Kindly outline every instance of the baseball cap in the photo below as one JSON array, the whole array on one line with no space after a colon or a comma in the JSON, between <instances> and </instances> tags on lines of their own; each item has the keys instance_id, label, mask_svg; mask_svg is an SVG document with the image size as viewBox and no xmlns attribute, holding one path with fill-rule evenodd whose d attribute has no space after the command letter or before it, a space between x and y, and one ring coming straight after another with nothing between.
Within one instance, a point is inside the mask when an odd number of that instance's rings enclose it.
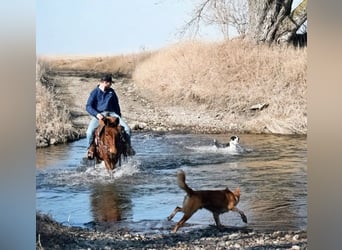
<instances>
[{"instance_id":1,"label":"baseball cap","mask_svg":"<svg viewBox=\"0 0 342 250\"><path fill-rule=\"evenodd\" d=\"M101 79L101 81L105 81L108 82L113 83L112 76L111 74L106 74L108 75L104 75Z\"/></svg>"}]
</instances>

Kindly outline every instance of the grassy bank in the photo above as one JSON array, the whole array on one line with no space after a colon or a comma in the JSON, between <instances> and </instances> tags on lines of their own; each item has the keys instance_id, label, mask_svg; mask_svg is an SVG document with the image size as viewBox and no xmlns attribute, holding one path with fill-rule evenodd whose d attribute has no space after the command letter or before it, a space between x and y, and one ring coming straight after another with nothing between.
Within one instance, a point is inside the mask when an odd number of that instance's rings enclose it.
<instances>
[{"instance_id":1,"label":"grassy bank","mask_svg":"<svg viewBox=\"0 0 342 250\"><path fill-rule=\"evenodd\" d=\"M63 143L77 139L81 137L80 129L72 123L72 114L70 110L70 104L65 102L63 96L65 93L58 84L58 72L73 72L81 78L89 74L93 77L97 78L104 73L111 73L118 77L126 77L131 78L136 65L147 59L152 54L149 52L137 54L99 57L97 56L52 56L46 57L42 56L37 58L36 67L36 146L43 147L55 144ZM80 106L84 107L85 104L80 100L78 100ZM73 91L82 91L81 85Z\"/></svg>"},{"instance_id":2,"label":"grassy bank","mask_svg":"<svg viewBox=\"0 0 342 250\"><path fill-rule=\"evenodd\" d=\"M63 142L79 137L70 120L70 111L54 87L53 79L49 79L47 72L67 71L72 72L84 72L94 74L111 73L115 75L132 79L141 97L149 101L152 106L163 108L177 107L177 111L184 109L192 113L201 112L209 113L226 124L226 131L232 131L258 133L306 134L307 130L307 50L290 47L281 47L261 45L253 45L239 40L218 43L188 42L175 44L157 51L134 54L101 57L97 56L90 56L74 57L70 56L48 57L37 58L36 102L36 127L37 141L42 141L41 145ZM260 105L260 109L251 107L255 105Z\"/></svg>"},{"instance_id":3,"label":"grassy bank","mask_svg":"<svg viewBox=\"0 0 342 250\"><path fill-rule=\"evenodd\" d=\"M47 69L47 66L44 61L38 59L36 66L36 145L41 146L46 146L66 142L71 139L78 138L78 135L75 129L74 129L70 120L70 113L66 104L61 101L60 102L59 93L55 91L54 83L47 78L45 74Z\"/></svg>"},{"instance_id":4,"label":"grassy bank","mask_svg":"<svg viewBox=\"0 0 342 250\"><path fill-rule=\"evenodd\" d=\"M253 132L260 132L263 126L268 128L263 132L280 133L307 133L307 50L290 47L280 47L261 45L257 46L238 40L221 43L211 43L191 42L173 45L160 51L144 62L138 65L134 73L134 81L140 88L142 93L166 106L181 105L194 110L200 109L209 110L218 110L242 130ZM267 108L259 112L249 112L251 107L257 104L268 104Z\"/></svg>"}]
</instances>

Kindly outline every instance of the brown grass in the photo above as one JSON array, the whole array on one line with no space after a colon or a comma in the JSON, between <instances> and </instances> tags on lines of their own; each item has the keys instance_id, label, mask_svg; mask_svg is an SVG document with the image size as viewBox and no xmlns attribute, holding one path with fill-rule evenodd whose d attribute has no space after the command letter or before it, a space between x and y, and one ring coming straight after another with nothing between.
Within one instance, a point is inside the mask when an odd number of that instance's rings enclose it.
<instances>
[{"instance_id":1,"label":"brown grass","mask_svg":"<svg viewBox=\"0 0 342 250\"><path fill-rule=\"evenodd\" d=\"M73 70L91 72L106 72L116 74L122 74L127 76L131 76L136 66L151 56L153 52L143 52L139 54L116 55L114 56L60 56L40 57L40 60L44 61L46 68L56 70Z\"/></svg>"},{"instance_id":2,"label":"brown grass","mask_svg":"<svg viewBox=\"0 0 342 250\"><path fill-rule=\"evenodd\" d=\"M69 71L80 71L98 73L105 72L130 77L136 66L150 56L150 51L139 54L122 55L109 57L85 56L59 56L41 57L37 58L36 69L36 145L44 147L53 144L63 143L76 139L80 137L79 131L75 129L71 121L71 115L67 104L62 101L61 94L55 89L55 83L49 80L47 72L52 71L64 70Z\"/></svg>"},{"instance_id":3,"label":"brown grass","mask_svg":"<svg viewBox=\"0 0 342 250\"><path fill-rule=\"evenodd\" d=\"M44 78L44 74L47 67L42 60L38 60L36 70L36 145L45 146L52 144L62 143L79 136L73 127L70 118L70 113L67 107L67 105L60 101L59 93L55 91L53 83Z\"/></svg>"},{"instance_id":4,"label":"brown grass","mask_svg":"<svg viewBox=\"0 0 342 250\"><path fill-rule=\"evenodd\" d=\"M270 130L279 131L278 126L283 127L295 133L306 133L307 126L306 122L307 102L306 98L307 92L307 50L290 47L285 47L260 45L256 46L240 40L235 40L222 43L212 43L194 42L180 43L163 49L144 62L138 65L133 75L135 82L146 95L152 96L162 104L169 105L192 105L194 109L200 106L207 110L218 109L227 114L241 126L247 129L258 123L266 124ZM268 103L269 107L256 116L251 117L246 115L246 111L253 105L259 103Z\"/></svg>"},{"instance_id":5,"label":"brown grass","mask_svg":"<svg viewBox=\"0 0 342 250\"><path fill-rule=\"evenodd\" d=\"M184 108L194 111L215 112L231 123L242 132L296 133L305 134L307 129L307 50L290 47L271 46L250 44L239 39L220 43L207 43L195 41L175 44L158 51L135 54L102 57L92 56L73 57L67 56L38 58L37 64L36 97L36 116L37 138L51 143L51 137L54 141L63 142L72 137L77 137L70 121L70 114L66 105L62 103L52 83L47 84L41 81L46 70L63 70L93 72L98 73L108 72L133 78L134 82L144 97L159 107L175 107ZM268 103L268 107L258 112L250 112L250 106L260 103Z\"/></svg>"}]
</instances>

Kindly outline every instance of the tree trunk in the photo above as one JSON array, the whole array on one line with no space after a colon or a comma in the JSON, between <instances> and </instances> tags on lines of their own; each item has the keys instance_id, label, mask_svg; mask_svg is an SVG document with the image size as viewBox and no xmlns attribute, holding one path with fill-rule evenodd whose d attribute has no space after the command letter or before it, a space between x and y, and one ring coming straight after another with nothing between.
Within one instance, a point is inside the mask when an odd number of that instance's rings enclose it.
<instances>
[{"instance_id":1,"label":"tree trunk","mask_svg":"<svg viewBox=\"0 0 342 250\"><path fill-rule=\"evenodd\" d=\"M291 7L294 0L248 0L249 16L249 25L247 34L247 38L258 43L258 42L277 43L290 43L301 25L306 21L307 17L306 12L307 0L303 0L300 5L291 12Z\"/></svg>"}]
</instances>

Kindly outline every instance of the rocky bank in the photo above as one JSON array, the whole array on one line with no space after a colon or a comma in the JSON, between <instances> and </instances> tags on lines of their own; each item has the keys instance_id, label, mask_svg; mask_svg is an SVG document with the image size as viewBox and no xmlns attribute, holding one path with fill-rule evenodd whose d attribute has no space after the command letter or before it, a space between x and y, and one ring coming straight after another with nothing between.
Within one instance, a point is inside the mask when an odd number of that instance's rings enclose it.
<instances>
[{"instance_id":1,"label":"rocky bank","mask_svg":"<svg viewBox=\"0 0 342 250\"><path fill-rule=\"evenodd\" d=\"M219 231L216 227L211 226L201 229L186 231L180 230L176 233L155 233L151 234L131 233L127 231L98 231L94 229L84 229L76 227L66 227L54 221L49 216L37 214L37 249L171 249L175 250L222 249L307 249L307 234L303 231L294 231L257 232L250 230L243 230L226 228Z\"/></svg>"}]
</instances>

